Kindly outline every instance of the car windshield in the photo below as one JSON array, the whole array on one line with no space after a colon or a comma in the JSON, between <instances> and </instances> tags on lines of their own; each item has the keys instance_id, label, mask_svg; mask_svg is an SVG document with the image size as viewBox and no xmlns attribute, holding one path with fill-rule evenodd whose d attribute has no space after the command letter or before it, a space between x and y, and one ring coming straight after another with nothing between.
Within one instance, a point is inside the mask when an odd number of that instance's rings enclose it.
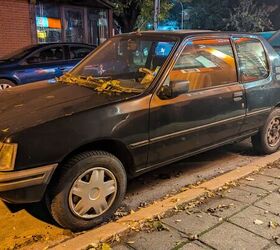
<instances>
[{"instance_id":1,"label":"car windshield","mask_svg":"<svg viewBox=\"0 0 280 250\"><path fill-rule=\"evenodd\" d=\"M1 60L4 61L15 61L23 58L34 50L34 46L26 46L26 47L19 49L3 57L0 57L0 62Z\"/></svg>"},{"instance_id":2,"label":"car windshield","mask_svg":"<svg viewBox=\"0 0 280 250\"><path fill-rule=\"evenodd\" d=\"M99 48L89 57L74 69L67 75L58 80L61 82L84 85L88 87L92 87L99 91L132 92L140 93L150 85L165 62L170 54L176 42L175 40L158 39L154 38L149 38L142 36L137 37L120 36L111 39Z\"/></svg>"}]
</instances>

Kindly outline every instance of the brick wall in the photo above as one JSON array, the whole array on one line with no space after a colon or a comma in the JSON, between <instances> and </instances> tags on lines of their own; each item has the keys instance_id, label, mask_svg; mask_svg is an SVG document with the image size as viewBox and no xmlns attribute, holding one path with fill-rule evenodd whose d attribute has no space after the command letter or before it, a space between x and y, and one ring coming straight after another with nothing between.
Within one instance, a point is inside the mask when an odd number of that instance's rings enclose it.
<instances>
[{"instance_id":1,"label":"brick wall","mask_svg":"<svg viewBox=\"0 0 280 250\"><path fill-rule=\"evenodd\" d=\"M31 31L30 17L29 8L29 0L0 0L0 57L24 46L32 44Z\"/></svg>"}]
</instances>

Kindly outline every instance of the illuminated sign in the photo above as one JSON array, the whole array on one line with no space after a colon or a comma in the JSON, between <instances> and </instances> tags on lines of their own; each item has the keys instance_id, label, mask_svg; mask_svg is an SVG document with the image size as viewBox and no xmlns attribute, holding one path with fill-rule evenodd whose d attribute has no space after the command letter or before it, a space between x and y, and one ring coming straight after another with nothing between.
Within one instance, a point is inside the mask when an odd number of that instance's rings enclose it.
<instances>
[{"instance_id":1,"label":"illuminated sign","mask_svg":"<svg viewBox=\"0 0 280 250\"><path fill-rule=\"evenodd\" d=\"M37 27L41 28L45 28L60 29L62 28L61 20L59 19L54 18L40 17L36 17L36 23Z\"/></svg>"},{"instance_id":2,"label":"illuminated sign","mask_svg":"<svg viewBox=\"0 0 280 250\"><path fill-rule=\"evenodd\" d=\"M37 27L46 28L50 27L49 26L48 22L48 18L46 17L36 17L36 23Z\"/></svg>"}]
</instances>

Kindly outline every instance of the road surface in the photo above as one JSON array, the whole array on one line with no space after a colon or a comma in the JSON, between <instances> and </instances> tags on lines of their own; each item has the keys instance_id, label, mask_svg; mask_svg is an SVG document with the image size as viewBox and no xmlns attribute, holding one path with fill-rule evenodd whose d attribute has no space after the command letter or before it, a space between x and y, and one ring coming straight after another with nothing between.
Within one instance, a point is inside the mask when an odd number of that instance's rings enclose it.
<instances>
[{"instance_id":1,"label":"road surface","mask_svg":"<svg viewBox=\"0 0 280 250\"><path fill-rule=\"evenodd\" d=\"M124 214L132 210L136 210L140 206L142 206L179 191L186 185L196 183L202 180L209 179L213 177L229 171L235 168L249 163L257 158L252 149L248 140L240 143L220 148L156 170L143 175L130 181L128 185L128 193L119 214ZM69 231L59 228L50 217L42 204L22 205L7 205L0 201L0 249L17 249L21 248L32 249L43 249L47 246L56 244L68 238L76 236Z\"/></svg>"}]
</instances>

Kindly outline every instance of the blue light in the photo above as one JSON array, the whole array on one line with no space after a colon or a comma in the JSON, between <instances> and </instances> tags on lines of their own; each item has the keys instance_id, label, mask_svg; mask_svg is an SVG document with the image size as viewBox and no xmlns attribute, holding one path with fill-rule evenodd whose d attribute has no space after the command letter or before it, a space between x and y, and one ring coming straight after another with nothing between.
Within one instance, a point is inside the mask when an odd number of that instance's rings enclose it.
<instances>
[{"instance_id":1,"label":"blue light","mask_svg":"<svg viewBox=\"0 0 280 250\"><path fill-rule=\"evenodd\" d=\"M49 27L48 18L46 17L36 17L36 26L39 27L43 28L47 28Z\"/></svg>"}]
</instances>

